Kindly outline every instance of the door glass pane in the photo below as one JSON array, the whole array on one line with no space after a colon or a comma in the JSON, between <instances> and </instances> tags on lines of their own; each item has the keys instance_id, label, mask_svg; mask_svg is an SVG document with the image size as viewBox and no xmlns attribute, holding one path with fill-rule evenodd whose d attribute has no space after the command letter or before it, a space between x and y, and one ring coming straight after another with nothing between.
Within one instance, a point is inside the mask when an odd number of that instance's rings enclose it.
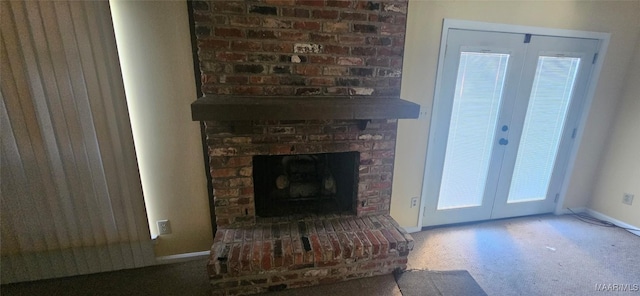
<instances>
[{"instance_id":1,"label":"door glass pane","mask_svg":"<svg viewBox=\"0 0 640 296\"><path fill-rule=\"evenodd\" d=\"M496 127L509 55L496 53L462 52L460 58L455 90L442 178L437 207L437 210L475 206L481 205L493 146Z\"/></svg>"},{"instance_id":2,"label":"door glass pane","mask_svg":"<svg viewBox=\"0 0 640 296\"><path fill-rule=\"evenodd\" d=\"M552 174L561 138L580 59L578 58L541 56L538 60L536 72L530 97L526 116L518 151L507 202L510 203L532 201L545 199Z\"/></svg>"}]
</instances>

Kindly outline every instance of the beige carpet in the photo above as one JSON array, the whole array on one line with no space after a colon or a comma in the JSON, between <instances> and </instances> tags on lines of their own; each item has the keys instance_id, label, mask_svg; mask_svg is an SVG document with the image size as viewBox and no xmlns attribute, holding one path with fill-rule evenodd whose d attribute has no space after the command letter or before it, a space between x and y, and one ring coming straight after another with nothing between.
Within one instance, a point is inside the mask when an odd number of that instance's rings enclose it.
<instances>
[{"instance_id":1,"label":"beige carpet","mask_svg":"<svg viewBox=\"0 0 640 296\"><path fill-rule=\"evenodd\" d=\"M545 215L493 221L457 226L437 228L413 234L416 244L414 250L409 256L409 268L439 270L467 270L488 295L584 295L603 294L595 290L595 284L640 284L640 238L622 229L604 227L587 224L567 215L563 216ZM630 295L628 291L622 295Z\"/></svg>"},{"instance_id":2,"label":"beige carpet","mask_svg":"<svg viewBox=\"0 0 640 296\"><path fill-rule=\"evenodd\" d=\"M483 290L490 295L640 295L640 292L603 293L595 291L595 284L608 284L629 285L640 284L640 237L620 229L601 227L587 224L568 216L544 215L437 228L413 234L416 246L409 256L409 269L452 270L467 270ZM0 292L2 296L11 295L209 295L204 259L190 262L60 279L0 286ZM392 275L267 294L272 296L289 295L402 295Z\"/></svg>"}]
</instances>

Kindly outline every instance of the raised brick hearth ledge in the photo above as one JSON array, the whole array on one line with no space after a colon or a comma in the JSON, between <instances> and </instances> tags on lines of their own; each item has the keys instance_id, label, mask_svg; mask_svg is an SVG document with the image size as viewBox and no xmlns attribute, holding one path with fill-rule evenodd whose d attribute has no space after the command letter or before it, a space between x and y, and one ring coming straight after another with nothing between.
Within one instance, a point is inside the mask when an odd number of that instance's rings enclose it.
<instances>
[{"instance_id":1,"label":"raised brick hearth ledge","mask_svg":"<svg viewBox=\"0 0 640 296\"><path fill-rule=\"evenodd\" d=\"M344 214L339 215L309 216L305 217L295 216L272 218L259 218L256 224L251 226L219 228L216 233L208 265L214 295L232 295L251 294L321 284L390 273L394 271L406 269L407 255L413 248L413 238L388 215L357 216Z\"/></svg>"}]
</instances>

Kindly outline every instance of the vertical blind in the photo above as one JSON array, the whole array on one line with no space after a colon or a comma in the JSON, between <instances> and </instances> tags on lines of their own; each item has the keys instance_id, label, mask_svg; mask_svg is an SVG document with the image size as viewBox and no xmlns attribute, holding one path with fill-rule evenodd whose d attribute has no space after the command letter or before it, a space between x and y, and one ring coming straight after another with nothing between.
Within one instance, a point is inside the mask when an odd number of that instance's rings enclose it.
<instances>
[{"instance_id":1,"label":"vertical blind","mask_svg":"<svg viewBox=\"0 0 640 296\"><path fill-rule=\"evenodd\" d=\"M109 6L107 1L1 1L1 8L1 90L1 197L1 278L4 283L89 273L152 265L154 259L123 86Z\"/></svg>"}]
</instances>

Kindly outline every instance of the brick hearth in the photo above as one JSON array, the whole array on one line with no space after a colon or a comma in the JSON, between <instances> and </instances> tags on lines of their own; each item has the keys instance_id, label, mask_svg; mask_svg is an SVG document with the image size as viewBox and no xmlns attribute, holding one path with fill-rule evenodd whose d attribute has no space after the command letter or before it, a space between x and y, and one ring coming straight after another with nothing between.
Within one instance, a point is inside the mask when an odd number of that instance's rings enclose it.
<instances>
[{"instance_id":1,"label":"brick hearth","mask_svg":"<svg viewBox=\"0 0 640 296\"><path fill-rule=\"evenodd\" d=\"M325 215L323 216L293 216L274 218L261 218L255 225L244 227L219 229L216 234L209 263L209 272L215 295L230 295L265 292L312 285L330 283L357 278L391 273L396 270L405 270L408 252L413 249L413 240L389 215L376 215L357 217L350 215Z\"/></svg>"}]
</instances>

